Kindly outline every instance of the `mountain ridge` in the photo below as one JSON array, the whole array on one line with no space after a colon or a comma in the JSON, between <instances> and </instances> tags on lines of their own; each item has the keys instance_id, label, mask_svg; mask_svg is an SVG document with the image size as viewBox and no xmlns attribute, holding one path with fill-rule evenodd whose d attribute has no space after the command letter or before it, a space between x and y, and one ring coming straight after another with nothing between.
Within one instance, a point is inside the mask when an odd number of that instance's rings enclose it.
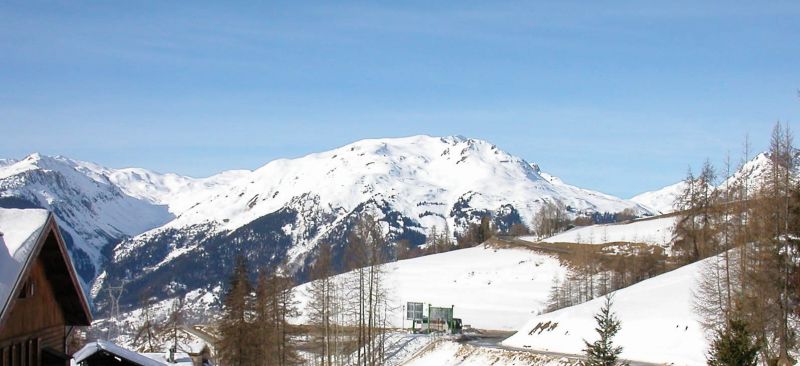
<instances>
[{"instance_id":1,"label":"mountain ridge","mask_svg":"<svg viewBox=\"0 0 800 366\"><path fill-rule=\"evenodd\" d=\"M258 266L274 266L285 261L300 275L313 260L313 252L320 241L333 243L337 260L344 260L347 237L358 217L368 214L375 216L390 241L406 240L419 246L433 227L449 227L451 238L488 214L499 229L507 229L512 223L530 223L537 210L547 202L563 204L574 215L592 212L614 212L630 208L645 216L651 211L627 200L569 185L539 170L537 166L503 151L486 141L458 136L436 137L420 135L402 138L361 140L335 149L291 159L276 159L254 170L227 171L204 178L192 178L170 173L163 174L141 168L109 169L93 163L36 154L0 166L0 198L29 200L33 205L66 212L65 228L79 239L102 231L105 244L98 240L76 246L92 259L83 276L87 285L94 280L91 293L96 299L109 282L128 280L134 285L161 294L189 291L200 286L218 285L228 269L224 263L240 252L249 255ZM104 201L113 201L111 206L131 206L127 221L148 221L133 225L123 219L104 223ZM191 265L217 273L189 278L184 272ZM57 172L57 177L32 181L18 177ZM98 222L98 228L72 229L82 222ZM69 201L77 194L87 197L85 203ZM112 230L122 223L135 227ZM71 186L68 190L59 189L62 185Z\"/></svg>"}]
</instances>

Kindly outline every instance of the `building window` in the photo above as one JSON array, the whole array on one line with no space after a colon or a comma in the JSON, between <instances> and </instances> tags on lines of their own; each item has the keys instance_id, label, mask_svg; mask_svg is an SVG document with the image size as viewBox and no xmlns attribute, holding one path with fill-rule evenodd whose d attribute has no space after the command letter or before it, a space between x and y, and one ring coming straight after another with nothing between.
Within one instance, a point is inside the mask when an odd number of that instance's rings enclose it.
<instances>
[{"instance_id":1,"label":"building window","mask_svg":"<svg viewBox=\"0 0 800 366\"><path fill-rule=\"evenodd\" d=\"M29 279L24 285L21 291L20 292L19 297L20 299L32 297L34 295L35 291L35 282L31 279Z\"/></svg>"}]
</instances>

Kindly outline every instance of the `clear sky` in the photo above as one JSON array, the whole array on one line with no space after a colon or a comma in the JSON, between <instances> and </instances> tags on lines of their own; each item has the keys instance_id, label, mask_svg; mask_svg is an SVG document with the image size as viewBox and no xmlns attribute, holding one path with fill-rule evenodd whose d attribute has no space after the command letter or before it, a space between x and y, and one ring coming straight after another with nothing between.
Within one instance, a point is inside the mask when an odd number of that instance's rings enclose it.
<instances>
[{"instance_id":1,"label":"clear sky","mask_svg":"<svg viewBox=\"0 0 800 366\"><path fill-rule=\"evenodd\" d=\"M0 157L20 158L34 151L92 161L111 167L135 166L204 177L226 169L258 167L273 159L299 156L340 146L363 138L458 134L488 140L573 184L625 197L681 180L689 165L698 167L706 157L720 163L728 151L738 158L745 135L750 134L754 151L766 148L770 127L778 120L800 128L800 1L736 2L693 1L568 2L428 2L198 2L0 2Z\"/></svg>"}]
</instances>

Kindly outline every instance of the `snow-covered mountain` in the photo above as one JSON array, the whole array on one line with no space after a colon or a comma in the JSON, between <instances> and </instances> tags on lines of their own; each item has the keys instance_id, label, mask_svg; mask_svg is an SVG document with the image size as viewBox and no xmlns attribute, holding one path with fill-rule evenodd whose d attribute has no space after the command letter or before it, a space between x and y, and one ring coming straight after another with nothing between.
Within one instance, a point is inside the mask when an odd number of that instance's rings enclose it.
<instances>
[{"instance_id":1,"label":"snow-covered mountain","mask_svg":"<svg viewBox=\"0 0 800 366\"><path fill-rule=\"evenodd\" d=\"M665 214L670 213L675 211L674 204L687 185L682 181L657 190L641 193L629 199L657 213ZM744 164L728 178L722 180L718 187L723 188L728 184L734 184L744 177L751 192L757 189L765 177L771 163L768 153L761 153L756 156ZM723 172L718 172L718 175L724 175Z\"/></svg>"},{"instance_id":2,"label":"snow-covered mountain","mask_svg":"<svg viewBox=\"0 0 800 366\"><path fill-rule=\"evenodd\" d=\"M196 179L170 174L161 174L143 169L109 169L92 163L74 160L60 156L46 156L34 153L20 160L6 159L0 160L0 207L15 208L39 207L49 209L55 213L81 278L86 285L92 282L106 261L110 247L124 239L165 224L191 204L200 200L213 189L236 178L241 172L236 171L226 172L206 179Z\"/></svg>"},{"instance_id":3,"label":"snow-covered mountain","mask_svg":"<svg viewBox=\"0 0 800 366\"><path fill-rule=\"evenodd\" d=\"M0 167L0 206L8 208L23 208L40 207L53 211L56 215L80 277L86 285L93 280L104 260L103 250L110 244L114 244L125 238L164 224L173 218L166 208L127 195L103 175L97 172L91 164L75 161L62 157L52 157L33 154L21 160L6 160Z\"/></svg>"},{"instance_id":4,"label":"snow-covered mountain","mask_svg":"<svg viewBox=\"0 0 800 366\"><path fill-rule=\"evenodd\" d=\"M35 154L20 160L0 161L0 206L44 207L55 211L73 243L70 247L86 283L95 278L92 295L99 295L104 285L128 280L125 303L134 304L140 291L148 291L158 297L216 286L225 279L236 255L245 254L256 268L271 267L285 261L302 277L319 242L332 243L336 263L343 264L347 237L358 218L367 212L377 218L390 241L406 240L413 245L423 244L427 232L435 226L453 236L488 214L501 231L518 222L529 223L539 208L547 202L562 202L573 214L595 212L617 212L630 207L643 216L652 213L641 205L608 195L571 186L487 142L459 137L416 136L405 138L364 140L336 149L299 158L275 160L254 171L229 171L207 178L198 179L134 168L112 169L62 157L49 157Z\"/></svg>"},{"instance_id":5,"label":"snow-covered mountain","mask_svg":"<svg viewBox=\"0 0 800 366\"><path fill-rule=\"evenodd\" d=\"M522 159L511 155L484 141L457 137L414 136L406 138L364 140L340 148L295 159L276 160L237 179L179 214L175 219L163 226L122 242L115 250L111 261L94 290L96 296L105 284L126 280L133 292L144 290L161 294L188 291L201 287L212 288L225 280L236 255L244 253L256 267L271 267L285 262L302 278L319 242L331 243L334 253L334 262L343 265L348 234L359 216L369 213L379 220L384 232L392 242L406 240L415 246L423 243L427 232L435 225L440 231L448 226L451 237L488 214L500 230L520 222L529 223L539 208L547 202L561 202L573 212L617 212L630 207L645 216L651 212L637 204L604 194L575 187L543 174ZM203 271L186 271L201 267ZM134 275L130 268L138 268ZM122 299L131 303L136 299Z\"/></svg>"},{"instance_id":6,"label":"snow-covered mountain","mask_svg":"<svg viewBox=\"0 0 800 366\"><path fill-rule=\"evenodd\" d=\"M140 168L127 168L123 169L102 169L111 182L118 186L127 195L145 200L151 203L159 205L166 205L171 213L177 216L193 205L208 198L213 195L219 190L223 190L231 183L248 175L251 171L241 170L234 170L226 171L210 177L197 179L171 173L163 174Z\"/></svg>"},{"instance_id":7,"label":"snow-covered mountain","mask_svg":"<svg viewBox=\"0 0 800 366\"><path fill-rule=\"evenodd\" d=\"M657 213L664 214L674 212L674 205L677 199L684 190L686 185L683 181L670 185L655 191L644 192L629 199Z\"/></svg>"}]
</instances>

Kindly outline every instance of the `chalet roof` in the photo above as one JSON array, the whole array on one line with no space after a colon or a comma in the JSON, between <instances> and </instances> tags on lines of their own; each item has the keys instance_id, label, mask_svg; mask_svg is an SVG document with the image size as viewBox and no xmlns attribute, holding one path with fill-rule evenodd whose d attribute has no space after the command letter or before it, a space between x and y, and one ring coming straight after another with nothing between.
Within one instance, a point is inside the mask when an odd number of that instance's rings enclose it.
<instances>
[{"instance_id":1,"label":"chalet roof","mask_svg":"<svg viewBox=\"0 0 800 366\"><path fill-rule=\"evenodd\" d=\"M45 269L46 274L53 283L53 289L65 316L68 325L90 325L91 317L87 300L75 273L71 260L57 226L54 215L43 209L10 209L0 208L0 280L0 328L13 307L16 296L30 272L33 263L38 256L48 264Z\"/></svg>"},{"instance_id":2,"label":"chalet roof","mask_svg":"<svg viewBox=\"0 0 800 366\"><path fill-rule=\"evenodd\" d=\"M3 234L0 238L0 314L4 314L12 299L12 294L17 285L22 279L22 273L33 252L40 236L47 223L49 211L41 209L0 209L0 230Z\"/></svg>"},{"instance_id":3,"label":"chalet roof","mask_svg":"<svg viewBox=\"0 0 800 366\"><path fill-rule=\"evenodd\" d=\"M133 351L124 348L109 341L101 340L97 340L97 341L89 343L80 350L73 354L73 359L76 364L78 364L95 354L99 352L105 352L109 353L136 364L143 366L165 366L165 364L152 359Z\"/></svg>"}]
</instances>

